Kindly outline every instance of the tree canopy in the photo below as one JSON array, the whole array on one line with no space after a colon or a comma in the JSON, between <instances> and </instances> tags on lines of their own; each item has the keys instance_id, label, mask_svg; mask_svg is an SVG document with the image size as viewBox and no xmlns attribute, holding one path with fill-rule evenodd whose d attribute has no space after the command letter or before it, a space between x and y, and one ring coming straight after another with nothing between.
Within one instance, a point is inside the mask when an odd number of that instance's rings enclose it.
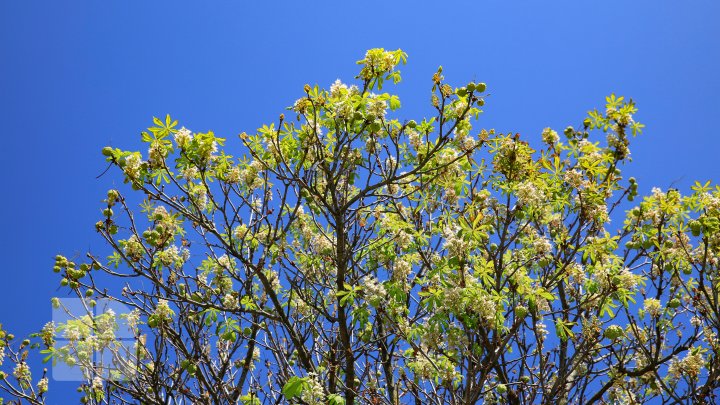
<instances>
[{"instance_id":1,"label":"tree canopy","mask_svg":"<svg viewBox=\"0 0 720 405\"><path fill-rule=\"evenodd\" d=\"M712 403L720 390L720 284L720 188L699 182L688 192L656 189L639 199L637 182L620 171L630 157L630 139L642 132L633 100L611 95L575 127L542 130L542 142L532 146L520 135L481 128L480 114L487 97L486 84L471 82L456 88L445 81L441 67L433 74L430 92L431 118L399 118L400 99L385 90L402 79L398 66L407 62L404 52L372 48L360 61L354 84L337 81L327 89L309 85L286 112L254 133L227 140L211 132L193 132L169 116L157 118L142 136L148 153L106 147L102 152L111 166L121 171L127 187L109 190L96 229L111 253L74 258L57 255L54 267L65 295L52 303L72 316L66 322L46 324L40 332L19 343L7 330L0 333L0 387L16 400L37 404L54 402L48 374L30 369L28 356L43 355L49 367L69 366L81 373L80 396L85 404L144 404L299 403L303 404L642 403ZM122 306L127 312L96 309L108 301ZM79 299L81 313L66 307L67 297ZM133 343L120 344L123 332Z\"/></svg>"}]
</instances>

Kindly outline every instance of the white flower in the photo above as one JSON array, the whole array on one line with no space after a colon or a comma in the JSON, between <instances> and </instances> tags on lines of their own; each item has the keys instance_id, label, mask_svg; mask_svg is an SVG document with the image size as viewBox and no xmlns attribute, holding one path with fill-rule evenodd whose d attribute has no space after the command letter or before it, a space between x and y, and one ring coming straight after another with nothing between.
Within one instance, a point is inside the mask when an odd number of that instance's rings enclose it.
<instances>
[{"instance_id":1,"label":"white flower","mask_svg":"<svg viewBox=\"0 0 720 405\"><path fill-rule=\"evenodd\" d=\"M544 341L549 332L547 328L547 327L543 321L537 321L535 325L537 334L541 342Z\"/></svg>"},{"instance_id":2,"label":"white flower","mask_svg":"<svg viewBox=\"0 0 720 405\"><path fill-rule=\"evenodd\" d=\"M125 254L133 260L138 260L142 257L144 253L144 249L142 244L139 239L136 235L131 235L127 240L124 245L123 249Z\"/></svg>"},{"instance_id":3,"label":"white flower","mask_svg":"<svg viewBox=\"0 0 720 405\"><path fill-rule=\"evenodd\" d=\"M464 138L462 147L463 147L464 150L470 150L474 147L476 143L472 136L468 136Z\"/></svg>"},{"instance_id":4,"label":"white flower","mask_svg":"<svg viewBox=\"0 0 720 405\"><path fill-rule=\"evenodd\" d=\"M138 153L133 153L125 158L125 163L124 170L127 175L131 178L135 178L139 176L139 171L142 161Z\"/></svg>"},{"instance_id":5,"label":"white flower","mask_svg":"<svg viewBox=\"0 0 720 405\"><path fill-rule=\"evenodd\" d=\"M303 390L300 397L302 401L310 405L325 405L325 397L324 388L323 384L319 381L318 376L314 373L309 373L306 387Z\"/></svg>"},{"instance_id":6,"label":"white flower","mask_svg":"<svg viewBox=\"0 0 720 405\"><path fill-rule=\"evenodd\" d=\"M330 89L330 93L331 97L338 97L342 96L343 90L347 90L347 86L340 81L340 79L338 79L331 85Z\"/></svg>"},{"instance_id":7,"label":"white flower","mask_svg":"<svg viewBox=\"0 0 720 405\"><path fill-rule=\"evenodd\" d=\"M443 235L445 239L444 247L448 252L451 256L458 257L464 257L467 253L468 243L458 236L460 227L457 225L446 227L443 231Z\"/></svg>"},{"instance_id":8,"label":"white flower","mask_svg":"<svg viewBox=\"0 0 720 405\"><path fill-rule=\"evenodd\" d=\"M168 212L165 207L161 205L161 206L156 207L153 211L152 216L152 218L156 220L160 220L164 219L169 215Z\"/></svg>"},{"instance_id":9,"label":"white flower","mask_svg":"<svg viewBox=\"0 0 720 405\"><path fill-rule=\"evenodd\" d=\"M362 280L364 288L366 300L374 305L381 303L384 299L387 293L383 284L379 283L379 281L374 277L367 275Z\"/></svg>"},{"instance_id":10,"label":"white flower","mask_svg":"<svg viewBox=\"0 0 720 405\"><path fill-rule=\"evenodd\" d=\"M16 364L13 373L14 377L19 380L26 383L31 380L31 374L29 366L25 362L21 362Z\"/></svg>"},{"instance_id":11,"label":"white flower","mask_svg":"<svg viewBox=\"0 0 720 405\"><path fill-rule=\"evenodd\" d=\"M407 136L411 146L416 150L419 150L423 143L423 139L420 133L416 130L412 128L407 128L406 131Z\"/></svg>"},{"instance_id":12,"label":"white flower","mask_svg":"<svg viewBox=\"0 0 720 405\"><path fill-rule=\"evenodd\" d=\"M549 145L553 145L559 141L559 138L558 133L550 128L545 128L542 132L542 136L543 142L544 142Z\"/></svg>"},{"instance_id":13,"label":"white flower","mask_svg":"<svg viewBox=\"0 0 720 405\"><path fill-rule=\"evenodd\" d=\"M552 245L548 239L544 237L538 237L533 243L533 248L538 256L544 256L552 252Z\"/></svg>"},{"instance_id":14,"label":"white flower","mask_svg":"<svg viewBox=\"0 0 720 405\"><path fill-rule=\"evenodd\" d=\"M371 93L367 107L368 113L372 114L379 118L384 118L386 114L387 105L385 100L381 100L375 95Z\"/></svg>"},{"instance_id":15,"label":"white flower","mask_svg":"<svg viewBox=\"0 0 720 405\"><path fill-rule=\"evenodd\" d=\"M199 172L197 168L194 166L188 166L182 170L181 175L184 179L188 180L192 180L198 177Z\"/></svg>"},{"instance_id":16,"label":"white flower","mask_svg":"<svg viewBox=\"0 0 720 405\"><path fill-rule=\"evenodd\" d=\"M239 183L243 173L241 170L238 166L234 166L227 172L226 177L226 181L229 183Z\"/></svg>"},{"instance_id":17,"label":"white flower","mask_svg":"<svg viewBox=\"0 0 720 405\"><path fill-rule=\"evenodd\" d=\"M653 197L658 199L665 195L664 194L661 188L656 187L653 187L651 192L652 192Z\"/></svg>"},{"instance_id":18,"label":"white flower","mask_svg":"<svg viewBox=\"0 0 720 405\"><path fill-rule=\"evenodd\" d=\"M182 127L175 135L174 137L176 142L179 147L184 148L185 148L192 139L192 135L191 131L184 127Z\"/></svg>"},{"instance_id":19,"label":"white flower","mask_svg":"<svg viewBox=\"0 0 720 405\"><path fill-rule=\"evenodd\" d=\"M103 387L103 381L101 377L97 376L93 378L92 383L92 388L97 390L101 390Z\"/></svg>"},{"instance_id":20,"label":"white flower","mask_svg":"<svg viewBox=\"0 0 720 405\"><path fill-rule=\"evenodd\" d=\"M169 306L167 300L163 299L159 299L157 305L155 309L154 314L160 318L166 320L174 316L174 312Z\"/></svg>"},{"instance_id":21,"label":"white flower","mask_svg":"<svg viewBox=\"0 0 720 405\"><path fill-rule=\"evenodd\" d=\"M81 336L80 331L76 328L67 328L64 333L63 336L67 339L71 341L75 341L79 340Z\"/></svg>"},{"instance_id":22,"label":"white flower","mask_svg":"<svg viewBox=\"0 0 720 405\"><path fill-rule=\"evenodd\" d=\"M153 142L150 146L148 152L148 159L150 164L154 167L158 167L162 166L162 162L167 154L167 152L159 142Z\"/></svg>"},{"instance_id":23,"label":"white flower","mask_svg":"<svg viewBox=\"0 0 720 405\"><path fill-rule=\"evenodd\" d=\"M654 298L648 298L644 300L644 309L651 317L655 318L659 317L662 307L660 301Z\"/></svg>"},{"instance_id":24,"label":"white flower","mask_svg":"<svg viewBox=\"0 0 720 405\"><path fill-rule=\"evenodd\" d=\"M394 280L404 283L406 282L408 277L412 270L412 265L407 259L401 258L396 260L393 269L393 273L392 275Z\"/></svg>"},{"instance_id":25,"label":"white flower","mask_svg":"<svg viewBox=\"0 0 720 405\"><path fill-rule=\"evenodd\" d=\"M576 169L574 169L564 173L563 177L565 182L567 182L571 187L575 189L579 188L582 183L583 177L583 173Z\"/></svg>"},{"instance_id":26,"label":"white flower","mask_svg":"<svg viewBox=\"0 0 720 405\"><path fill-rule=\"evenodd\" d=\"M222 303L223 301L223 306L229 309L234 309L238 306L238 302L236 298L232 294L228 293L223 298Z\"/></svg>"},{"instance_id":27,"label":"white flower","mask_svg":"<svg viewBox=\"0 0 720 405\"><path fill-rule=\"evenodd\" d=\"M183 267L185 260L182 255L180 250L177 246L173 245L163 250L157 254L157 260L165 266L169 266L173 265L177 267Z\"/></svg>"},{"instance_id":28,"label":"white flower","mask_svg":"<svg viewBox=\"0 0 720 405\"><path fill-rule=\"evenodd\" d=\"M538 189L531 181L526 181L520 184L519 183L516 193L519 204L524 206L533 207L538 207L545 203L545 196L542 190Z\"/></svg>"},{"instance_id":29,"label":"white flower","mask_svg":"<svg viewBox=\"0 0 720 405\"><path fill-rule=\"evenodd\" d=\"M217 262L221 269L217 269L219 270L223 269L231 271L235 268L236 263L234 259L231 258L227 255L223 255L218 258Z\"/></svg>"},{"instance_id":30,"label":"white flower","mask_svg":"<svg viewBox=\"0 0 720 405\"><path fill-rule=\"evenodd\" d=\"M37 386L38 392L42 394L48 391L48 378L46 377L44 377L38 381Z\"/></svg>"},{"instance_id":31,"label":"white flower","mask_svg":"<svg viewBox=\"0 0 720 405\"><path fill-rule=\"evenodd\" d=\"M127 324L129 330L133 332L137 331L137 327L140 322L140 311L137 309L133 309L132 311L128 313L123 315Z\"/></svg>"}]
</instances>

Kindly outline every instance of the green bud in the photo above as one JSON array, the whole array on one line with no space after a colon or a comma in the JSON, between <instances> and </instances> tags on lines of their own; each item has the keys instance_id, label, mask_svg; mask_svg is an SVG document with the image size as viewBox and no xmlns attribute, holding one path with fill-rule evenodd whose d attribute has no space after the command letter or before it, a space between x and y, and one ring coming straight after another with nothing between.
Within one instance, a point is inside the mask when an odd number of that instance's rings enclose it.
<instances>
[{"instance_id":1,"label":"green bud","mask_svg":"<svg viewBox=\"0 0 720 405\"><path fill-rule=\"evenodd\" d=\"M473 82L471 82L466 86L468 91L473 92L471 91L475 91L476 87L475 83Z\"/></svg>"},{"instance_id":2,"label":"green bud","mask_svg":"<svg viewBox=\"0 0 720 405\"><path fill-rule=\"evenodd\" d=\"M86 289L85 295L86 297L90 297L94 294L94 290L92 289L88 289L87 291Z\"/></svg>"},{"instance_id":3,"label":"green bud","mask_svg":"<svg viewBox=\"0 0 720 405\"><path fill-rule=\"evenodd\" d=\"M701 234L702 228L701 222L694 220L690 221L689 221L688 225L689 225L691 232L693 236L697 237Z\"/></svg>"},{"instance_id":4,"label":"green bud","mask_svg":"<svg viewBox=\"0 0 720 405\"><path fill-rule=\"evenodd\" d=\"M621 326L615 325L610 325L604 332L604 336L610 340L614 340L624 336L624 331Z\"/></svg>"},{"instance_id":5,"label":"green bud","mask_svg":"<svg viewBox=\"0 0 720 405\"><path fill-rule=\"evenodd\" d=\"M486 84L483 82L476 84L475 89L477 92L481 93L486 91Z\"/></svg>"},{"instance_id":6,"label":"green bud","mask_svg":"<svg viewBox=\"0 0 720 405\"><path fill-rule=\"evenodd\" d=\"M503 394L507 392L507 388L505 384L499 384L496 386L496 390L499 394Z\"/></svg>"},{"instance_id":7,"label":"green bud","mask_svg":"<svg viewBox=\"0 0 720 405\"><path fill-rule=\"evenodd\" d=\"M667 307L674 309L679 307L681 303L679 299L675 298L673 298L668 302Z\"/></svg>"},{"instance_id":8,"label":"green bud","mask_svg":"<svg viewBox=\"0 0 720 405\"><path fill-rule=\"evenodd\" d=\"M113 149L110 147L104 147L102 150L102 154L107 157L111 157L113 154Z\"/></svg>"}]
</instances>

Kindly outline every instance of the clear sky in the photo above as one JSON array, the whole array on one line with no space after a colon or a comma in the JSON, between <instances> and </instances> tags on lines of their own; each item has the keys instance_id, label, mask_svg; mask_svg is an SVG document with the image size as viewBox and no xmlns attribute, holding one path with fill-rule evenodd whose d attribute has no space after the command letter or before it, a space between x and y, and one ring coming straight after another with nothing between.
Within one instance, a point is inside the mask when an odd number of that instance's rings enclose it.
<instances>
[{"instance_id":1,"label":"clear sky","mask_svg":"<svg viewBox=\"0 0 720 405\"><path fill-rule=\"evenodd\" d=\"M151 117L170 113L193 131L211 130L229 138L275 120L299 96L305 83L329 86L337 77L349 83L357 70L355 63L369 47L401 48L410 55L400 85L394 88L404 105L399 115L408 119L430 115L429 100L430 76L440 64L448 81L460 86L471 80L487 82L490 94L479 125L505 132L518 132L533 142L547 125L560 130L569 124L580 125L587 110L600 106L611 92L634 98L640 107L636 119L646 124L645 133L631 145L634 161L624 172L639 179L641 195L654 186L687 188L696 180L720 181L718 120L720 116L720 2L714 1L499 1L437 2L423 1L303 2L86 0L51 1L5 0L0 2L0 107L2 196L0 200L2 279L0 283L0 322L20 336L38 329L51 317L50 297L58 294L59 278L51 272L55 253L73 256L104 247L93 225L99 218L106 189L119 186L115 174L95 179L107 167L99 151L107 144L125 149L140 148L139 132L149 125Z\"/></svg>"}]
</instances>

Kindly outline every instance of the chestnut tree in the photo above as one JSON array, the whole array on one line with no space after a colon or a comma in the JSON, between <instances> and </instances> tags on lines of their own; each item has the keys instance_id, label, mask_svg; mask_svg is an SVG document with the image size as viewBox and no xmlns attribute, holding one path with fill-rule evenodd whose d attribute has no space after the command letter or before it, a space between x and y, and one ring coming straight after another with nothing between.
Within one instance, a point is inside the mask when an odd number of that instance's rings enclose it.
<instances>
[{"instance_id":1,"label":"chestnut tree","mask_svg":"<svg viewBox=\"0 0 720 405\"><path fill-rule=\"evenodd\" d=\"M273 123L228 141L210 132L193 132L169 116L158 119L141 135L148 152L102 149L109 164L121 172L127 186L108 191L96 229L112 253L108 257L91 252L76 260L57 255L54 270L60 274L63 296L80 298L87 313L63 323L48 323L40 332L19 343L8 331L0 332L1 387L16 401L38 404L54 402L49 375L30 369L28 356L44 355L48 365L68 364L82 371L81 402L91 404L254 404L287 403L311 404L636 403L713 403L720 392L720 284L720 188L699 182L687 191L653 189L651 194L638 199L637 182L620 171L630 157L630 139L642 131L633 101L612 94L575 127L543 130L539 144L532 146L519 135L481 128L480 114L487 97L485 83L450 86L439 67L430 84L430 118L400 118L400 98L384 91L402 78L397 67L407 61L404 52L371 49L360 62L355 84L336 81L327 89L306 85L299 99ZM91 311L101 300L117 302L130 310L125 313ZM132 345L118 345L119 322L134 337ZM107 353L111 360L100 364L92 359L95 352Z\"/></svg>"}]
</instances>

